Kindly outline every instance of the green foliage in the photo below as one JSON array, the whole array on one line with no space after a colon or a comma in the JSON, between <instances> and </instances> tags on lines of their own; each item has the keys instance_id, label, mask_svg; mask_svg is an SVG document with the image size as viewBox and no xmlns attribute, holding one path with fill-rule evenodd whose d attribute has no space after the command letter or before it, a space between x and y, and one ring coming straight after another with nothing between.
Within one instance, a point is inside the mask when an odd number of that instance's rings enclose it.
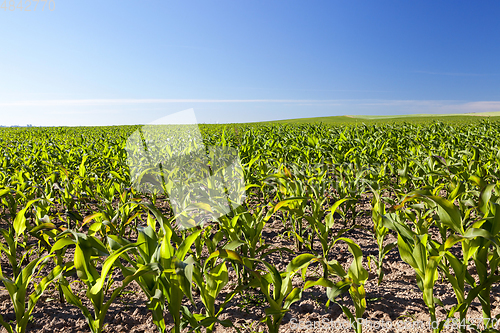
<instances>
[{"instance_id":1,"label":"green foliage","mask_svg":"<svg viewBox=\"0 0 500 333\"><path fill-rule=\"evenodd\" d=\"M48 286L60 277L63 272L64 268L59 265L54 268L38 283L34 283L34 291L29 293L29 285L34 282L33 279L40 275L41 270L45 267L52 255L43 255L39 253L30 245L26 242L26 235L29 229L34 235L40 235L36 231L42 230L45 226L30 227L25 216L26 212L37 200L31 200L28 205L17 213L12 227L8 230L0 229L4 242L0 242L0 255L4 254L7 258L12 272L10 276L6 276L0 264L0 280L7 290L9 294L13 307L16 319L15 333L25 332L32 312L37 302ZM0 315L0 323L9 332L14 332L13 328ZM20 251L24 252L19 260L18 257Z\"/></svg>"},{"instance_id":2,"label":"green foliage","mask_svg":"<svg viewBox=\"0 0 500 333\"><path fill-rule=\"evenodd\" d=\"M137 270L132 274L125 277L120 286L113 290L107 301L105 301L105 297L114 281L111 276L115 267L115 261L125 252L137 246L137 244L129 244L110 254L105 247L97 238L69 230L60 234L60 238L53 246L52 251L56 251L64 247L71 245L75 245L73 261L66 263L68 270L75 269L79 279L83 282L86 288L85 294L92 304L93 315L77 295L73 291L68 281L63 277L61 286L66 299L69 303L78 307L82 312L86 318L92 332L97 333L102 332L105 326L104 320L108 309L115 299L129 283L153 269L152 265L144 265ZM97 263L101 257L107 257L102 263L100 274L97 268Z\"/></svg>"},{"instance_id":3,"label":"green foliage","mask_svg":"<svg viewBox=\"0 0 500 333\"><path fill-rule=\"evenodd\" d=\"M1 324L10 332L24 332L37 300L52 282L58 288L59 298L80 308L94 333L105 330L104 318L109 307L130 282L136 280L148 300L147 305L160 332L166 331L165 314L170 313L174 323L173 331L213 331L217 325L232 326L221 315L234 296L250 288L263 297L255 304L267 307L265 321L269 331L278 332L284 315L302 296L302 291L315 285L324 287L330 302L336 302L350 319L360 319L367 307L364 286L368 278L361 247L345 236L358 225L362 205L372 193L371 218L379 255L368 256L368 264L375 262L378 284L382 283L384 259L390 250L397 246L401 258L413 268L424 301L434 321L441 302L434 294L434 285L439 278L454 289L456 303L446 312L449 319L457 313L465 321L472 302L479 301L484 317L492 317L490 293L492 285L500 280L497 273L500 263L499 235L500 227L500 150L496 139L500 134L500 122L478 121L473 129L466 123L428 123L367 121L364 125L359 119L342 126L312 124L200 125L203 143L212 154L215 146L238 149L245 182L246 202L223 216L215 215L222 207L211 207L208 202L199 202L186 208L206 213L206 223L186 230L180 229L167 195L160 190L142 191L133 185L138 182L155 182L143 173L132 180L126 147L127 139L139 126L88 128L0 128L0 212L2 225L0 251L7 262L0 270L1 285L10 293L16 318L15 328L2 319ZM170 169L160 187L164 191L172 188L175 177L190 178L196 168L212 168L197 162L184 171ZM332 257L338 241L346 243L355 260L347 270ZM275 238L293 240L294 249L277 246L264 233L276 222L284 226L284 232ZM269 256L298 251L283 273L270 263ZM73 274L85 285L85 294L91 305L88 309L68 281ZM340 298L347 291L356 307L352 314ZM158 157L174 155L167 148L149 147ZM300 271L304 286L292 286L292 279ZM397 243L385 244L390 233L397 235ZM476 268L477 280L467 269L471 264ZM35 284L42 269L49 273ZM187 191L181 201L187 203L192 191ZM492 322L485 322L486 329L492 330ZM189 143L186 151L192 149L197 144Z\"/></svg>"},{"instance_id":4,"label":"green foliage","mask_svg":"<svg viewBox=\"0 0 500 333\"><path fill-rule=\"evenodd\" d=\"M370 267L370 259L374 261L376 265L376 268L378 279L379 286L382 282L384 274L383 267L383 261L388 252L392 250L398 244L394 243L389 243L384 246L384 241L386 237L389 233L389 229L383 225L383 218L386 213L385 205L382 199L379 190L372 189L373 198L372 201L372 220L374 225L373 229L375 238L378 246L378 257L372 256L368 257Z\"/></svg>"}]
</instances>

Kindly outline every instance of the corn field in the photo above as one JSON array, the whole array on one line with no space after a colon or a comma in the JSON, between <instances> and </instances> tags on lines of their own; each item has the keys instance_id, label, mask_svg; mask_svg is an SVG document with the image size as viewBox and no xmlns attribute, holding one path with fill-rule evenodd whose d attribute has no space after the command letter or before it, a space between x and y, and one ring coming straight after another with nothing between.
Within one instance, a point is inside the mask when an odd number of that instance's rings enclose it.
<instances>
[{"instance_id":1,"label":"corn field","mask_svg":"<svg viewBox=\"0 0 500 333\"><path fill-rule=\"evenodd\" d=\"M127 141L140 126L60 128L0 128L0 278L1 296L0 323L6 333L45 332L40 317L52 311L54 322L62 309L70 307L83 324L76 328L62 323L51 331L98 332L134 331L134 327L117 308L131 314L141 307L152 332L272 332L293 331L293 323L308 317L299 312L314 293L324 314L347 320L352 324L346 329L360 333L366 328L360 323L389 300L371 293L369 288L392 288L386 276L395 261L412 271L407 284L419 292L419 308L433 325L427 329L437 332L449 330L494 332L500 315L498 294L500 254L500 122L480 121L473 126L457 123L350 125L200 125L204 147L230 148L237 152L241 165L244 193L241 204L217 211L202 202L188 209L203 213L203 223L185 224L173 204L173 193L136 187L138 174L143 184L149 183L142 170L131 170ZM158 185L163 188L180 187L181 198L194 194L195 186L168 180ZM232 314L235 307L258 318L245 321ZM190 179L190 171L201 166L193 165L180 169L185 179ZM155 154L178 157L160 147ZM359 239L360 234L370 237L371 248ZM131 293L136 295L132 304L122 305ZM471 315L479 312L481 321Z\"/></svg>"}]
</instances>

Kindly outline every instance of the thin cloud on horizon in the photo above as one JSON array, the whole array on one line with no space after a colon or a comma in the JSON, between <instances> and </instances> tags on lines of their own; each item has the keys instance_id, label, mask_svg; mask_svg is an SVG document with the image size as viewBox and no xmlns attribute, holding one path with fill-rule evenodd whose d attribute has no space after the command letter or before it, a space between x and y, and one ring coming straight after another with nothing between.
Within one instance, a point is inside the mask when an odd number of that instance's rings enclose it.
<instances>
[{"instance_id":1,"label":"thin cloud on horizon","mask_svg":"<svg viewBox=\"0 0 500 333\"><path fill-rule=\"evenodd\" d=\"M130 110L134 105L146 112L151 111L149 105L163 105L163 109L167 104L196 104L200 105L207 104L220 105L234 103L245 104L260 103L265 105L267 103L300 107L308 106L315 107L330 107L334 108L345 107L346 109L355 108L360 111L375 115L380 114L384 107L389 114L397 112L395 108L402 114L412 113L415 111L419 113L471 113L500 111L500 101L477 101L455 100L430 100L366 99L334 99L330 100L310 99L66 99L64 100L51 100L17 101L0 103L0 107L7 107L29 111L37 108L58 107L78 107L78 109L71 109L65 110L57 109L44 111L49 114L65 115L78 114L117 113L120 108ZM113 106L112 110L101 109Z\"/></svg>"},{"instance_id":2,"label":"thin cloud on horizon","mask_svg":"<svg viewBox=\"0 0 500 333\"><path fill-rule=\"evenodd\" d=\"M336 102L340 100L315 100L275 99L79 99L71 100L47 100L25 101L4 102L0 104L0 106L84 106L107 105L145 104L155 104L178 103L303 103L326 102Z\"/></svg>"},{"instance_id":3,"label":"thin cloud on horizon","mask_svg":"<svg viewBox=\"0 0 500 333\"><path fill-rule=\"evenodd\" d=\"M59 106L92 106L150 104L189 103L296 103L306 105L314 105L318 104L329 105L350 105L373 106L445 106L453 106L468 105L494 107L500 108L500 101L475 101L453 100L399 100L377 99L333 99L329 100L311 99L67 99L65 100L50 100L20 101L6 102L0 103L0 106L36 107Z\"/></svg>"}]
</instances>

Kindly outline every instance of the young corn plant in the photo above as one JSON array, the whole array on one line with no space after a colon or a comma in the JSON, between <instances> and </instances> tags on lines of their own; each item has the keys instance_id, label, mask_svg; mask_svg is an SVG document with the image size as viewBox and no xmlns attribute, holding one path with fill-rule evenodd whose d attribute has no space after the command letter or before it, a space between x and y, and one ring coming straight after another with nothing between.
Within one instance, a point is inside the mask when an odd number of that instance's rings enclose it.
<instances>
[{"instance_id":1,"label":"young corn plant","mask_svg":"<svg viewBox=\"0 0 500 333\"><path fill-rule=\"evenodd\" d=\"M320 254L312 248L312 243L309 249L318 256L319 261L323 267L323 277L328 279L329 269L328 271L329 259L329 255L331 250L335 244L336 240L340 238L342 234L346 232L349 228L341 229L334 233L333 228L335 221L334 215L341 204L349 200L349 198L345 198L338 200L328 209L328 213L322 210L321 207L322 202L320 203L313 201L312 215L304 216L311 226L321 245L321 254Z\"/></svg>"},{"instance_id":2,"label":"young corn plant","mask_svg":"<svg viewBox=\"0 0 500 333\"><path fill-rule=\"evenodd\" d=\"M457 310L460 314L461 322L466 322L466 312L474 298L478 296L483 312L483 318L492 318L490 294L492 284L497 282L500 278L496 273L500 262L499 239L498 235L500 231L500 213L499 206L496 202L498 198L494 193L495 185L486 185L480 178L472 177L471 181L479 185L480 190L477 194L476 205L467 208L461 201L458 209L451 201L437 197L429 197L438 207L439 218L451 228L451 234L446 241L446 244L454 244L460 242L462 246L462 261L447 251L446 256L455 274L449 274L449 267L440 267L454 288L457 298ZM479 279L479 283L469 274L468 269L470 258L474 263ZM466 282L473 288L465 299L464 282ZM485 319L484 324L486 329L493 329L492 319ZM466 193L462 187L460 192L456 192L456 197L463 197ZM472 217L472 210L476 210L476 218Z\"/></svg>"},{"instance_id":3,"label":"young corn plant","mask_svg":"<svg viewBox=\"0 0 500 333\"><path fill-rule=\"evenodd\" d=\"M341 199L346 198L350 198L343 203L343 208L344 223L346 227L348 223L347 216L347 212L350 212L351 216L351 226L355 226L356 219L360 212L356 213L356 204L359 200L364 192L365 185L363 179L363 177L367 171L366 170L356 171L356 165L341 165L335 170L338 171L338 178L334 184L334 187Z\"/></svg>"},{"instance_id":4,"label":"young corn plant","mask_svg":"<svg viewBox=\"0 0 500 333\"><path fill-rule=\"evenodd\" d=\"M123 266L119 260L115 261L125 276L132 276L138 270L145 265L150 265L152 269L149 272L138 277L136 281L148 298L147 308L152 314L153 322L160 332L165 332L166 327L164 319L164 314L166 301L162 289L160 278L162 271L158 265L160 245L158 234L149 224L147 227L138 229L138 237L137 242L139 244L136 249L129 250L135 253L124 253L120 256L129 263L129 267ZM108 244L113 251L118 251L119 249L133 243L116 235L108 235Z\"/></svg>"},{"instance_id":5,"label":"young corn plant","mask_svg":"<svg viewBox=\"0 0 500 333\"><path fill-rule=\"evenodd\" d=\"M155 268L153 265L143 265L132 274L126 276L119 286L113 290L107 301L105 299L114 281L111 276L115 267L115 262L125 253L140 244L129 244L122 247L113 253L109 253L105 246L95 237L80 233L75 232L70 229L60 234L60 238L54 245L51 252L54 252L70 245L74 245L75 249L73 261L66 264L68 269L75 269L79 279L83 282L86 288L85 292L92 305L93 313L84 305L82 301L72 289L69 283L65 278L61 278L61 287L67 301L71 304L76 306L81 310L85 317L92 333L99 333L103 331L105 327L105 317L108 310L111 305L129 283L143 275L148 273ZM107 257L102 263L101 273L97 269L97 263L103 257Z\"/></svg>"},{"instance_id":6,"label":"young corn plant","mask_svg":"<svg viewBox=\"0 0 500 333\"><path fill-rule=\"evenodd\" d=\"M403 211L402 206L398 207L405 217L395 214L384 215L384 225L398 232L398 247L402 259L415 269L417 280L417 284L423 293L424 301L429 309L434 331L438 332L442 330L445 323L444 319L438 322L435 313L436 305L443 306L440 300L434 297L433 291L434 285L438 277L438 269L443 273L452 286L458 303L447 312L447 318L451 318L457 311L460 316L461 330L465 331L467 316L467 311L475 297L479 295L479 299L483 308L483 313L491 318L489 295L489 289L494 282L500 280L494 273L499 261L498 249L490 253L490 244L498 244L491 232L498 232L500 227L496 222L497 216L487 220L482 217L475 221L470 219L471 208L462 214L461 210L451 201L435 195L436 189L434 193L426 194L422 192L410 194L402 203L411 200L417 200L422 202L427 210L424 214L426 222L418 221L414 219L416 215ZM441 242L431 239L428 232L429 223L434 221L439 227L441 235L445 234ZM471 257L475 261L480 283L476 284L473 278L467 270ZM460 242L462 246L462 259L458 258L448 249ZM416 226L415 231L402 221L406 217L413 221ZM465 282L469 283L473 289L465 296ZM491 276L485 268L488 262L489 257L492 270ZM480 245L487 247L481 259ZM428 212L436 210L437 214L431 216ZM494 223L485 223L489 221Z\"/></svg>"},{"instance_id":7,"label":"young corn plant","mask_svg":"<svg viewBox=\"0 0 500 333\"><path fill-rule=\"evenodd\" d=\"M228 259L241 264L244 262L241 256L232 250L228 249L219 249L211 254L203 263L197 263L193 257L189 257L186 261L193 265L192 276L192 281L198 290L200 295L201 300L205 308L204 314L190 314L184 306L182 311L193 329L197 329L201 327L205 327L207 333L213 332L216 322L226 327L233 327L231 320L219 320L218 318L228 303L242 288L237 288L228 294L223 302L217 308L215 303L222 290L229 282L229 277L228 268L225 260L217 264L215 259Z\"/></svg>"},{"instance_id":8,"label":"young corn plant","mask_svg":"<svg viewBox=\"0 0 500 333\"><path fill-rule=\"evenodd\" d=\"M163 236L159 250L159 263L163 273L159 277L161 294L155 291L155 295L162 295L165 299L167 303L167 307L174 320L174 333L180 333L181 329L181 308L184 295L194 304L195 303L192 296L192 275L194 263L185 258L192 245L199 236L201 230L194 231L182 241L171 243L174 234L171 228L165 227L163 230Z\"/></svg>"},{"instance_id":9,"label":"young corn plant","mask_svg":"<svg viewBox=\"0 0 500 333\"><path fill-rule=\"evenodd\" d=\"M139 276L136 281L148 298L147 308L152 312L154 323L161 332L165 332L166 328L164 314L167 309L172 316L174 323L173 332L180 332L184 324L192 314L181 306L184 295L195 305L192 295L193 275L195 261L190 257L186 257L192 246L200 236L202 230L200 229L194 231L183 239L176 234L169 220L158 211L154 206L147 204L145 206L153 213L156 220L148 216L148 227L138 229L138 239L136 248L121 255L122 259L128 262L133 267L126 267L118 263L125 277L133 277L144 267L155 268ZM110 238L110 245L116 251L131 245L129 241L113 234ZM159 222L159 230L156 232L156 222ZM181 318L182 313L185 318Z\"/></svg>"},{"instance_id":10,"label":"young corn plant","mask_svg":"<svg viewBox=\"0 0 500 333\"><path fill-rule=\"evenodd\" d=\"M294 176L288 168L284 167L283 175L280 174L276 176L278 182L279 194L278 196L281 200L276 205L273 212L280 210L284 213L285 217L289 219L291 224L291 228L290 233L295 241L295 244L298 251L302 251L306 229L304 226L303 219L304 214L308 201L308 197L305 196L308 187L305 181ZM282 222L286 223L286 219Z\"/></svg>"},{"instance_id":11,"label":"young corn plant","mask_svg":"<svg viewBox=\"0 0 500 333\"><path fill-rule=\"evenodd\" d=\"M398 241L397 243L399 252L402 259L413 268L416 274L417 285L422 292L424 302L428 308L432 323L437 323L436 312L436 304L442 305L441 301L435 297L433 292L435 284L438 278L438 266L441 264L444 254L440 253L435 256L431 249L429 237L428 233L420 234L412 230L406 223L385 218L385 226L398 232ZM441 330L437 327L433 332L438 332Z\"/></svg>"},{"instance_id":12,"label":"young corn plant","mask_svg":"<svg viewBox=\"0 0 500 333\"><path fill-rule=\"evenodd\" d=\"M288 264L285 272L281 273L272 265L264 261L260 261L267 268L268 272L256 270L254 275L254 279L249 285L253 287L258 287L265 296L268 302L269 307L265 309L266 316L265 321L270 333L278 333L282 321L286 312L290 310L291 305L301 299L303 288L293 287L292 282L293 276L301 269L305 275L304 269L311 261L315 260L315 256L311 254L301 254L295 258Z\"/></svg>"},{"instance_id":13,"label":"young corn plant","mask_svg":"<svg viewBox=\"0 0 500 333\"><path fill-rule=\"evenodd\" d=\"M6 276L0 265L0 280L7 290L13 305L16 321L14 328L0 316L0 324L10 333L24 333L29 322L33 311L37 302L49 285L58 279L62 274L64 270L62 266L57 266L53 269L38 283L34 283L34 291L30 294L28 293L30 284L33 282L33 278L40 275L40 271L45 267L52 255L45 255L31 260L28 264L23 267L23 263L29 256L34 254L32 250L27 250L19 262L17 262L17 245L15 240L2 228L1 233L8 245L0 244L0 254L4 253L7 257L10 263L13 272L12 276Z\"/></svg>"},{"instance_id":14,"label":"young corn plant","mask_svg":"<svg viewBox=\"0 0 500 333\"><path fill-rule=\"evenodd\" d=\"M480 181L472 180L480 186L479 198L477 206L477 210L482 216L471 224L466 233L472 234L473 231L476 237L472 238L468 238L462 241L464 256L473 259L479 279L479 283L470 277L467 279L469 283L478 293L478 298L482 308L483 318L492 318L491 309L491 286L500 279L497 273L500 265L500 206L497 202L499 197L493 192L498 192L494 184L485 185ZM484 324L487 329L493 329L493 323L489 320L485 319ZM496 319L500 318L498 315Z\"/></svg>"},{"instance_id":15,"label":"young corn plant","mask_svg":"<svg viewBox=\"0 0 500 333\"><path fill-rule=\"evenodd\" d=\"M24 333L29 322L33 311L37 302L49 285L60 278L64 270L62 266L58 265L54 268L38 283L34 283L33 279L38 276L49 260L54 255L37 253L36 249L26 243L26 236L28 225L25 215L28 208L38 200L32 200L17 214L13 224L9 230L0 229L0 232L5 242L0 242L0 255L4 254L7 258L12 272L10 276L6 276L0 264L0 280L6 288L12 302L16 320L14 328L0 316L0 324L10 333ZM18 256L20 251L25 251L19 260ZM34 290L30 293L30 286L33 282Z\"/></svg>"},{"instance_id":16,"label":"young corn plant","mask_svg":"<svg viewBox=\"0 0 500 333\"><path fill-rule=\"evenodd\" d=\"M231 219L231 230L221 224L223 230L228 235L227 239L232 241L223 247L226 249L236 249L241 256L247 258L255 258L263 260L272 253L277 252L291 252L293 251L285 247L277 247L271 248L271 243L265 243L265 240L262 236L262 232L266 223L270 217L270 215L265 216L263 207L258 207L254 213L246 212L242 212ZM240 269L239 264L235 268L242 284L246 284L252 275L250 270L254 270L257 263L256 261L249 261ZM237 234L233 232L237 230Z\"/></svg>"},{"instance_id":17,"label":"young corn plant","mask_svg":"<svg viewBox=\"0 0 500 333\"><path fill-rule=\"evenodd\" d=\"M373 260L376 266L376 270L378 279L377 281L379 286L382 282L384 274L383 267L383 262L386 255L395 247L396 247L396 243L389 243L384 246L384 241L390 230L383 225L383 216L386 214L385 205L381 198L379 191L372 188L373 197L372 202L372 219L374 226L374 237L377 243L378 247L378 257L372 256L368 257L369 262L368 265L370 268L370 261Z\"/></svg>"},{"instance_id":18,"label":"young corn plant","mask_svg":"<svg viewBox=\"0 0 500 333\"><path fill-rule=\"evenodd\" d=\"M304 289L319 285L327 288L328 301L325 307L329 308L330 302L333 302L340 306L345 315L349 318L351 325L356 333L362 333L362 317L366 309L366 294L364 286L368 278L368 272L363 266L363 254L359 246L354 242L347 238L341 237L334 242L341 241L347 243L349 250L354 257L354 259L346 273L339 261L333 260L328 263L328 269L333 275L342 279L335 283L324 277L306 282ZM348 307L336 299L341 295L348 289L355 308L355 313L353 314Z\"/></svg>"}]
</instances>

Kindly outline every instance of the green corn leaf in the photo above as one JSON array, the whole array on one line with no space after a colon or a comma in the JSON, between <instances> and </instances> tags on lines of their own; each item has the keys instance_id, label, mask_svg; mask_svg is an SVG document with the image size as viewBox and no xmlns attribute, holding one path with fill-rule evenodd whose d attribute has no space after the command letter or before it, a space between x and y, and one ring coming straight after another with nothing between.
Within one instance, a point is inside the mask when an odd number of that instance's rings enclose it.
<instances>
[{"instance_id":1,"label":"green corn leaf","mask_svg":"<svg viewBox=\"0 0 500 333\"><path fill-rule=\"evenodd\" d=\"M101 291L103 287L107 277L116 260L125 252L139 245L137 244L129 244L124 246L114 253L107 258L102 266L101 274L99 278L97 278L93 286L90 290L90 295L98 295Z\"/></svg>"},{"instance_id":2,"label":"green corn leaf","mask_svg":"<svg viewBox=\"0 0 500 333\"><path fill-rule=\"evenodd\" d=\"M206 266L209 261L215 258L221 258L234 260L242 264L244 264L243 260L240 256L239 254L234 251L225 249L219 249L219 250L213 253L209 256L205 262L205 266L204 271L206 268Z\"/></svg>"},{"instance_id":3,"label":"green corn leaf","mask_svg":"<svg viewBox=\"0 0 500 333\"><path fill-rule=\"evenodd\" d=\"M329 280L324 278L320 278L317 280L310 280L306 282L304 286L304 290L305 290L314 286L320 285L321 286L328 288L334 288L335 286L335 284Z\"/></svg>"},{"instance_id":4,"label":"green corn leaf","mask_svg":"<svg viewBox=\"0 0 500 333\"><path fill-rule=\"evenodd\" d=\"M354 259L348 271L349 276L352 278L355 284L361 284L365 283L369 275L367 270L363 267L362 262L363 258L363 254L359 246L351 240L347 238L341 237L334 242L336 242L341 240L347 243L349 250L353 255Z\"/></svg>"},{"instance_id":5,"label":"green corn leaf","mask_svg":"<svg viewBox=\"0 0 500 333\"><path fill-rule=\"evenodd\" d=\"M88 158L88 155L84 155L82 159L82 161L79 167L79 176L82 178L84 178L86 173L86 170L85 163Z\"/></svg>"},{"instance_id":6,"label":"green corn leaf","mask_svg":"<svg viewBox=\"0 0 500 333\"><path fill-rule=\"evenodd\" d=\"M82 312L89 323L92 328L93 326L93 317L89 310L83 304L79 297L75 295L71 289L69 284L67 280L63 278L61 281L60 285L65 297L66 301L71 304L77 306Z\"/></svg>"},{"instance_id":7,"label":"green corn leaf","mask_svg":"<svg viewBox=\"0 0 500 333\"><path fill-rule=\"evenodd\" d=\"M17 213L15 219L13 223L13 227L16 234L16 238L23 234L27 227L27 221L25 215L28 209L36 202L40 201L42 199L36 199L28 202L24 208Z\"/></svg>"},{"instance_id":8,"label":"green corn leaf","mask_svg":"<svg viewBox=\"0 0 500 333\"><path fill-rule=\"evenodd\" d=\"M433 291L434 285L438 278L438 265L441 259L441 256L434 256L430 257L425 269L425 274L423 282L424 291L423 297L424 301L429 308L434 308L434 300Z\"/></svg>"},{"instance_id":9,"label":"green corn leaf","mask_svg":"<svg viewBox=\"0 0 500 333\"><path fill-rule=\"evenodd\" d=\"M299 203L303 203L301 202L305 201L309 199L306 197L291 197L277 203L275 207L274 208L273 212L275 212L281 209L282 208L287 208L294 207L294 204Z\"/></svg>"},{"instance_id":10,"label":"green corn leaf","mask_svg":"<svg viewBox=\"0 0 500 333\"><path fill-rule=\"evenodd\" d=\"M142 244L138 246L138 249L141 253L144 258L149 259L150 261L158 246L158 238L156 233L151 226L146 226L148 227L138 229L138 234L137 243Z\"/></svg>"},{"instance_id":11,"label":"green corn leaf","mask_svg":"<svg viewBox=\"0 0 500 333\"><path fill-rule=\"evenodd\" d=\"M434 196L428 197L435 202L438 206L438 214L440 218L440 222L449 227L456 232L463 235L464 233L460 212L457 206L456 206L451 202L443 198Z\"/></svg>"},{"instance_id":12,"label":"green corn leaf","mask_svg":"<svg viewBox=\"0 0 500 333\"><path fill-rule=\"evenodd\" d=\"M95 269L90 263L90 249L86 248L82 249L82 247L78 243L75 248L74 257L74 264L77 274L80 279L86 283L90 282L92 285L99 276L98 272Z\"/></svg>"},{"instance_id":13,"label":"green corn leaf","mask_svg":"<svg viewBox=\"0 0 500 333\"><path fill-rule=\"evenodd\" d=\"M404 240L398 232L398 239L397 244L400 254L401 258L408 264L412 267L418 269L418 266L416 261L413 255L413 251L411 245ZM423 275L420 269L418 274L422 276Z\"/></svg>"},{"instance_id":14,"label":"green corn leaf","mask_svg":"<svg viewBox=\"0 0 500 333\"><path fill-rule=\"evenodd\" d=\"M488 210L488 205L492 196L495 186L494 184L490 184L486 186L485 187L481 192L479 199L478 207L483 214L487 216Z\"/></svg>"},{"instance_id":15,"label":"green corn leaf","mask_svg":"<svg viewBox=\"0 0 500 333\"><path fill-rule=\"evenodd\" d=\"M302 298L302 289L298 288L294 288L288 295L285 299L284 306L283 304L283 309L289 309L292 304L298 301Z\"/></svg>"},{"instance_id":16,"label":"green corn leaf","mask_svg":"<svg viewBox=\"0 0 500 333\"><path fill-rule=\"evenodd\" d=\"M394 248L397 246L397 243L388 243L390 244L386 244L383 248L382 253L384 256Z\"/></svg>"},{"instance_id":17,"label":"green corn leaf","mask_svg":"<svg viewBox=\"0 0 500 333\"><path fill-rule=\"evenodd\" d=\"M201 229L194 232L190 235L182 242L177 251L176 255L178 259L182 261L194 242L199 236L202 230Z\"/></svg>"},{"instance_id":18,"label":"green corn leaf","mask_svg":"<svg viewBox=\"0 0 500 333\"><path fill-rule=\"evenodd\" d=\"M68 238L62 238L58 240L57 240L52 247L50 252L51 254L63 248L71 245L75 245L77 243L73 240Z\"/></svg>"},{"instance_id":19,"label":"green corn leaf","mask_svg":"<svg viewBox=\"0 0 500 333\"><path fill-rule=\"evenodd\" d=\"M307 254L302 254L294 258L288 265L286 271L289 272L294 272L299 270L305 266L306 266L312 261L316 259L315 255L305 253Z\"/></svg>"}]
</instances>

